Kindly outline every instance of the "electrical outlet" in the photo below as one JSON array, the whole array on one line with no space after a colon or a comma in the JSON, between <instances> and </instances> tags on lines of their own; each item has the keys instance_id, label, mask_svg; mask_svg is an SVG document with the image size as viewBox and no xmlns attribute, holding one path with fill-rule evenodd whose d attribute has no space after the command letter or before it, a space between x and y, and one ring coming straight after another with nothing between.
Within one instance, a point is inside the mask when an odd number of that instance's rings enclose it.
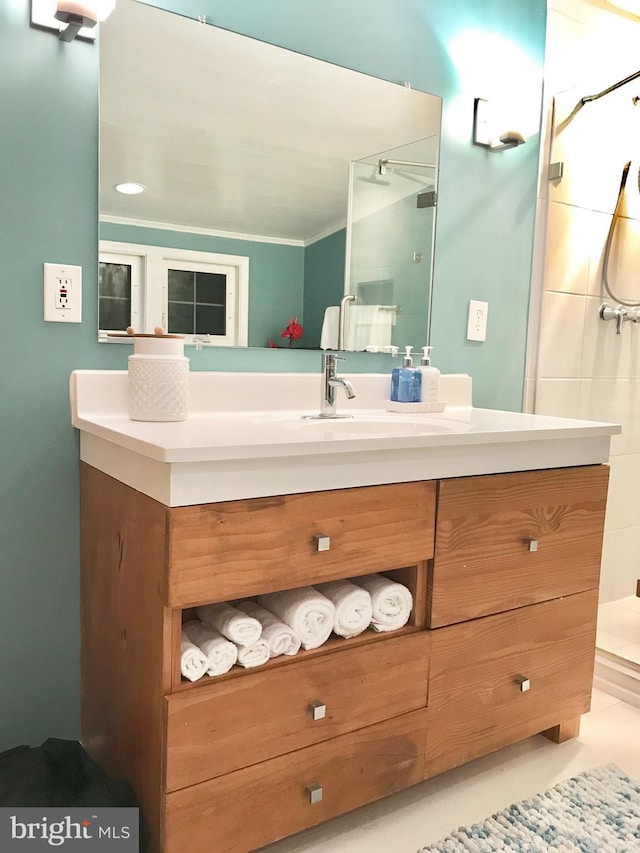
<instances>
[{"instance_id":1,"label":"electrical outlet","mask_svg":"<svg viewBox=\"0 0 640 853\"><path fill-rule=\"evenodd\" d=\"M66 266L44 263L44 321L81 323L82 271L81 266Z\"/></svg>"},{"instance_id":2,"label":"electrical outlet","mask_svg":"<svg viewBox=\"0 0 640 853\"><path fill-rule=\"evenodd\" d=\"M486 341L486 334L488 307L488 303L479 301L471 300L469 304L467 335L467 340L478 341Z\"/></svg>"}]
</instances>

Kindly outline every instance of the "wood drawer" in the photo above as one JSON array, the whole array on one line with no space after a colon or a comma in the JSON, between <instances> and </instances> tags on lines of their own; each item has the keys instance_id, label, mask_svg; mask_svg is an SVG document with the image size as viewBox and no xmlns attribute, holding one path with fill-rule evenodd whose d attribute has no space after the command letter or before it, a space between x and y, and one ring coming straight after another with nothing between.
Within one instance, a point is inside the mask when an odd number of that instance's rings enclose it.
<instances>
[{"instance_id":1,"label":"wood drawer","mask_svg":"<svg viewBox=\"0 0 640 853\"><path fill-rule=\"evenodd\" d=\"M425 711L421 710L329 741L166 795L164 853L244 853L421 781L424 774ZM306 788L309 784L322 786L322 801L311 803Z\"/></svg>"},{"instance_id":2,"label":"wood drawer","mask_svg":"<svg viewBox=\"0 0 640 853\"><path fill-rule=\"evenodd\" d=\"M429 724L426 754L426 776L433 776L489 752L554 726L589 710L594 662L598 590L594 590L513 611L432 631L428 718ZM516 680L519 675L530 679L530 689L523 693Z\"/></svg>"},{"instance_id":3,"label":"wood drawer","mask_svg":"<svg viewBox=\"0 0 640 853\"><path fill-rule=\"evenodd\" d=\"M427 632L418 632L412 635L375 641L369 644L265 672L258 671L236 679L171 695L165 698L167 727L166 791L176 790L375 723L425 707L427 694L430 637ZM309 705L319 701L326 706L326 717L314 721Z\"/></svg>"},{"instance_id":4,"label":"wood drawer","mask_svg":"<svg viewBox=\"0 0 640 853\"><path fill-rule=\"evenodd\" d=\"M598 587L609 468L605 466L581 467L453 479L439 482L435 554L430 573L428 625L434 628ZM537 550L529 550L528 540L537 540Z\"/></svg>"},{"instance_id":5,"label":"wood drawer","mask_svg":"<svg viewBox=\"0 0 640 853\"><path fill-rule=\"evenodd\" d=\"M167 600L170 607L188 607L210 602L232 600L252 595L412 565L433 556L435 505L435 482L416 482L225 502L206 505L172 508L169 518L168 580ZM314 536L330 536L330 550L319 550Z\"/></svg>"}]
</instances>

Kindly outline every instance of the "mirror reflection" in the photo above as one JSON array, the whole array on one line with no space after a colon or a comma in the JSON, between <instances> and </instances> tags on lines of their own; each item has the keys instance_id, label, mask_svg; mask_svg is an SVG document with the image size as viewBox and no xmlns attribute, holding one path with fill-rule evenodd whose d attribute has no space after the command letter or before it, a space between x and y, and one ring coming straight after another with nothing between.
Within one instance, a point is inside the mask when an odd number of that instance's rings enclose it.
<instances>
[{"instance_id":1,"label":"mirror reflection","mask_svg":"<svg viewBox=\"0 0 640 853\"><path fill-rule=\"evenodd\" d=\"M129 325L146 332L158 325L186 335L189 343L310 348L333 345L334 314L345 292L355 295L345 347L358 350L426 341L430 295L441 99L406 86L390 83L139 3L125 0L100 28L100 337ZM120 194L114 186L135 181L145 189L137 194ZM301 337L283 337L292 319L304 329Z\"/></svg>"}]
</instances>

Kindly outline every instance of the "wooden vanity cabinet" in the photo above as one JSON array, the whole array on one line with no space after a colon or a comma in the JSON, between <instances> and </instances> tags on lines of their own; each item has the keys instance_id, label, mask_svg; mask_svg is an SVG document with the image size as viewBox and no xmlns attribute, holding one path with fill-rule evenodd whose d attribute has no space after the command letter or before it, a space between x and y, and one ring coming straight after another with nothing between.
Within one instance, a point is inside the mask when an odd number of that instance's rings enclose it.
<instances>
[{"instance_id":1,"label":"wooden vanity cabinet","mask_svg":"<svg viewBox=\"0 0 640 853\"><path fill-rule=\"evenodd\" d=\"M82 742L110 776L128 779L134 785L151 833L153 853L245 853L542 730L558 740L577 734L579 715L589 709L594 653L598 579L608 468L596 466L385 485L169 508L82 462L81 467L82 658ZM409 586L415 604L407 627L385 635L371 631L350 640L332 638L324 646L250 670L235 667L225 676L190 683L180 677L180 626L198 604L228 600L379 571ZM312 708L320 702L325 710L317 719Z\"/></svg>"}]
</instances>

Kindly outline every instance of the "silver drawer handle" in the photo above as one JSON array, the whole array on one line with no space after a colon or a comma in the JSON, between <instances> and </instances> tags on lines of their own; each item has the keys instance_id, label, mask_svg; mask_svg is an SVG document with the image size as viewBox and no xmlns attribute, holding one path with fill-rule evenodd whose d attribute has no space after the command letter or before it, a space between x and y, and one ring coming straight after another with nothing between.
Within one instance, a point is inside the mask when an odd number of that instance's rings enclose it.
<instances>
[{"instance_id":1,"label":"silver drawer handle","mask_svg":"<svg viewBox=\"0 0 640 853\"><path fill-rule=\"evenodd\" d=\"M321 801L323 796L322 786L314 782L304 786L307 793L311 804L317 803Z\"/></svg>"},{"instance_id":2,"label":"silver drawer handle","mask_svg":"<svg viewBox=\"0 0 640 853\"><path fill-rule=\"evenodd\" d=\"M528 548L529 552L534 552L538 550L539 540L531 538L524 539L524 541Z\"/></svg>"},{"instance_id":3,"label":"silver drawer handle","mask_svg":"<svg viewBox=\"0 0 640 853\"><path fill-rule=\"evenodd\" d=\"M313 537L316 544L317 551L319 552L331 550L330 549L331 540L330 537L322 534L318 534Z\"/></svg>"},{"instance_id":4,"label":"silver drawer handle","mask_svg":"<svg viewBox=\"0 0 640 853\"><path fill-rule=\"evenodd\" d=\"M522 675L518 675L515 679L515 683L519 685L521 692L525 692L529 690L531 685L530 679Z\"/></svg>"},{"instance_id":5,"label":"silver drawer handle","mask_svg":"<svg viewBox=\"0 0 640 853\"><path fill-rule=\"evenodd\" d=\"M326 705L319 700L315 700L309 703L308 709L311 714L313 720L315 721L324 719L326 716Z\"/></svg>"}]
</instances>

